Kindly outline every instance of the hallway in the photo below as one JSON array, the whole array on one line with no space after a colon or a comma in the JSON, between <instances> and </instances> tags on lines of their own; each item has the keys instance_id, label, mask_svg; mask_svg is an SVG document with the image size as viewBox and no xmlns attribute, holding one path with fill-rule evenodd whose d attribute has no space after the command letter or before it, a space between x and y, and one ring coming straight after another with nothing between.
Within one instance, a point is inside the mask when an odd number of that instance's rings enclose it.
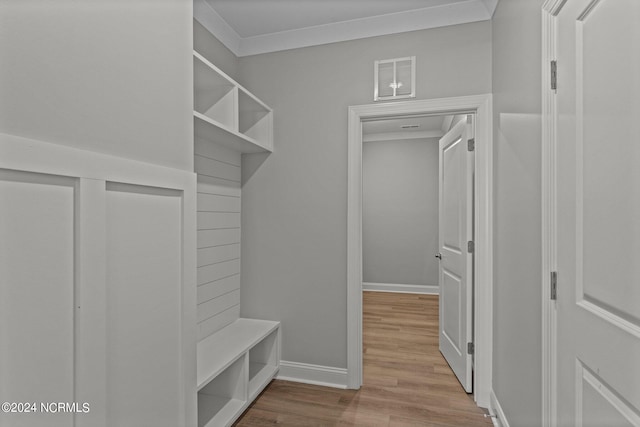
<instances>
[{"instance_id":1,"label":"hallway","mask_svg":"<svg viewBox=\"0 0 640 427\"><path fill-rule=\"evenodd\" d=\"M475 405L471 396L465 393L438 350L438 296L428 295L370 292L363 292L364 384L360 390L343 390L275 380L271 383L235 425L239 427L272 425L291 426L381 426L389 427L412 426L492 426L491 420L483 417L484 411Z\"/></svg>"}]
</instances>

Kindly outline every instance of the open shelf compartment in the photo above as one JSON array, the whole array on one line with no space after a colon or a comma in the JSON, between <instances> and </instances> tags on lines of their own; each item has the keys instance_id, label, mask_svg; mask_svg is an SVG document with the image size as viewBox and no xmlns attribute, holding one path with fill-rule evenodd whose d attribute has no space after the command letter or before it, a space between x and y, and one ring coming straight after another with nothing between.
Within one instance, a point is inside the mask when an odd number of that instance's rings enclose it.
<instances>
[{"instance_id":1,"label":"open shelf compartment","mask_svg":"<svg viewBox=\"0 0 640 427\"><path fill-rule=\"evenodd\" d=\"M272 110L250 93L240 86L238 93L239 123L239 132L244 135L256 141L263 146L272 149Z\"/></svg>"},{"instance_id":2,"label":"open shelf compartment","mask_svg":"<svg viewBox=\"0 0 640 427\"><path fill-rule=\"evenodd\" d=\"M258 395L270 381L278 371L279 349L278 330L275 330L249 350L249 398L252 399Z\"/></svg>"},{"instance_id":3,"label":"open shelf compartment","mask_svg":"<svg viewBox=\"0 0 640 427\"><path fill-rule=\"evenodd\" d=\"M229 425L231 420L234 420L247 404L247 380L246 359L247 355L245 354L230 365L221 372L213 379L198 391L198 427L217 427Z\"/></svg>"},{"instance_id":4,"label":"open shelf compartment","mask_svg":"<svg viewBox=\"0 0 640 427\"><path fill-rule=\"evenodd\" d=\"M200 114L208 118L213 122L221 125L229 129L236 129L238 126L238 89L234 82L225 74L214 66L199 54L194 53L194 110Z\"/></svg>"},{"instance_id":5,"label":"open shelf compartment","mask_svg":"<svg viewBox=\"0 0 640 427\"><path fill-rule=\"evenodd\" d=\"M196 137L216 144L223 145L243 153L271 152L273 148L273 113L270 108L200 54L194 50L193 56L194 66L194 129Z\"/></svg>"}]
</instances>

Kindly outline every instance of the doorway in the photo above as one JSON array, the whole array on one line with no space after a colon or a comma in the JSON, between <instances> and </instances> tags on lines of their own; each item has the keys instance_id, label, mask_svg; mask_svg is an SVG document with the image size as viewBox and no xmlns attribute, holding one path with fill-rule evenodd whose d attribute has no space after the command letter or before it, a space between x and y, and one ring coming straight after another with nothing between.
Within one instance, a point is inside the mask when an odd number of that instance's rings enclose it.
<instances>
[{"instance_id":1,"label":"doorway","mask_svg":"<svg viewBox=\"0 0 640 427\"><path fill-rule=\"evenodd\" d=\"M450 129L453 116L433 116L380 118L363 121L363 290L428 294L438 294L438 259L434 256L438 251L438 181L438 141Z\"/></svg>"},{"instance_id":2,"label":"doorway","mask_svg":"<svg viewBox=\"0 0 640 427\"><path fill-rule=\"evenodd\" d=\"M475 113L477 118L476 133L476 183L474 194L476 205L474 220L476 224L475 255L476 296L474 306L475 368L473 376L475 401L479 406L488 407L491 388L491 373L492 319L491 315L492 287L492 150L491 95L476 96L353 106L349 108L348 181L348 289L347 297L348 333L348 352L347 371L349 388L359 388L362 384L362 236L362 122L374 118L466 113Z\"/></svg>"},{"instance_id":3,"label":"doorway","mask_svg":"<svg viewBox=\"0 0 640 427\"><path fill-rule=\"evenodd\" d=\"M473 238L474 114L437 115L379 118L364 121L362 126L363 144L363 218L363 290L399 293L422 294L436 294L435 300L439 313L435 330L439 339L438 349L466 392L473 393ZM406 334L410 341L422 339L419 335ZM366 323L363 319L366 338L371 338ZM411 304L400 304L395 306L410 309ZM432 330L425 329L422 333L433 334Z\"/></svg>"}]
</instances>

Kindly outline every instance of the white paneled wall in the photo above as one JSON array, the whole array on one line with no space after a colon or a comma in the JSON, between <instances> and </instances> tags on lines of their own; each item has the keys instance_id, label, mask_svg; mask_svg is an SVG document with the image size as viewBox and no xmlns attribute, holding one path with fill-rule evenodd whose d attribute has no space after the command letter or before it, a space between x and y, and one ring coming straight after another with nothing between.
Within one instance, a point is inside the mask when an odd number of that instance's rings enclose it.
<instances>
[{"instance_id":1,"label":"white paneled wall","mask_svg":"<svg viewBox=\"0 0 640 427\"><path fill-rule=\"evenodd\" d=\"M239 318L240 306L240 255L241 177L241 154L222 147L195 139L195 171L198 175L197 215L198 241L197 263L198 267L197 280L197 301L198 341L203 339Z\"/></svg>"},{"instance_id":2,"label":"white paneled wall","mask_svg":"<svg viewBox=\"0 0 640 427\"><path fill-rule=\"evenodd\" d=\"M196 235L195 231L196 181L193 173L50 143L26 139L0 133L0 326L0 393L5 402L76 402L83 414L53 414L40 408L32 414L0 413L0 426L150 426L167 427L196 425L196 334L193 326L196 318Z\"/></svg>"}]
</instances>

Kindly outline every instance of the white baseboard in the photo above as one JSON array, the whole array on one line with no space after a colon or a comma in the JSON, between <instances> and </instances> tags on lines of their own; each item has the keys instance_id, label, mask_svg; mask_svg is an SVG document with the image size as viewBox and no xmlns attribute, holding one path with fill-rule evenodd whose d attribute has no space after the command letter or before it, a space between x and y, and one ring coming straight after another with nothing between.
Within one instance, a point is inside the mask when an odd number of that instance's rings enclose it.
<instances>
[{"instance_id":1,"label":"white baseboard","mask_svg":"<svg viewBox=\"0 0 640 427\"><path fill-rule=\"evenodd\" d=\"M303 383L330 387L343 389L347 389L347 369L324 366L301 363L285 361L281 361L279 372L276 379Z\"/></svg>"},{"instance_id":2,"label":"white baseboard","mask_svg":"<svg viewBox=\"0 0 640 427\"><path fill-rule=\"evenodd\" d=\"M492 420L495 427L510 427L507 419L494 391L491 389L490 398L490 405L489 410L491 415L496 415L496 417L493 417Z\"/></svg>"},{"instance_id":3,"label":"white baseboard","mask_svg":"<svg viewBox=\"0 0 640 427\"><path fill-rule=\"evenodd\" d=\"M362 282L362 289L365 291L392 292L405 293L413 293L424 294L439 295L439 287L436 285L425 285L403 284L371 283L373 282Z\"/></svg>"}]
</instances>

